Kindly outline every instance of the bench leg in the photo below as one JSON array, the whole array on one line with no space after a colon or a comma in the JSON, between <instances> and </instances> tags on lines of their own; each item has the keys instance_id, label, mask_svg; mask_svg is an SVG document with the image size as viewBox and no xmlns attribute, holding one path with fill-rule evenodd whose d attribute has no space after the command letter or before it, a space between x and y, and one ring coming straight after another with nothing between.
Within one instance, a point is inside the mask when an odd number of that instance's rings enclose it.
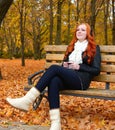
<instances>
[{"instance_id":1,"label":"bench leg","mask_svg":"<svg viewBox=\"0 0 115 130\"><path fill-rule=\"evenodd\" d=\"M45 95L46 91L45 90L40 94L41 95L37 97L33 104L33 110L36 110L39 106L43 98L46 98L48 101L48 97Z\"/></svg>"}]
</instances>

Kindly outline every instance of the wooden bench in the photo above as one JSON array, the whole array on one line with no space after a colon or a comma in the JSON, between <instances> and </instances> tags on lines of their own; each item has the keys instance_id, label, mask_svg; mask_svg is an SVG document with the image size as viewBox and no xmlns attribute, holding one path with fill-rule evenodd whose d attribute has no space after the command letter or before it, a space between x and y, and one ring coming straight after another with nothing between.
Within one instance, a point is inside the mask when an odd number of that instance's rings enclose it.
<instances>
[{"instance_id":1,"label":"wooden bench","mask_svg":"<svg viewBox=\"0 0 115 130\"><path fill-rule=\"evenodd\" d=\"M101 71L100 75L95 77L93 80L93 81L101 83L102 82L103 82L105 87L103 89L102 86L98 86L97 83L96 84L97 86L94 86L94 88L90 87L89 88L88 90L65 90L60 92L60 94L75 96L85 97L94 98L104 99L111 100L115 100L115 46L111 45L100 45L101 55L102 59L101 64ZM45 69L46 69L53 64L61 65L67 45L47 45L45 46L46 56ZM44 73L45 70L40 70L42 71L37 72L34 74L28 77L28 84L32 85L34 80L35 82L35 76L39 76L36 78L40 77L41 74ZM43 96L45 92L44 90L43 94ZM112 88L111 86L112 84ZM41 97L42 99L42 96Z\"/></svg>"}]
</instances>

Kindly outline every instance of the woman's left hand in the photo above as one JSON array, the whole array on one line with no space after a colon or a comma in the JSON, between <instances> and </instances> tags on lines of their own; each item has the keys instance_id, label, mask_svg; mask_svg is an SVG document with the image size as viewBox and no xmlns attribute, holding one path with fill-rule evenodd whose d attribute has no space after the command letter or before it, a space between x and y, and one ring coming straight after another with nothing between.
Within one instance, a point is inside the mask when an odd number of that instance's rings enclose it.
<instances>
[{"instance_id":1,"label":"woman's left hand","mask_svg":"<svg viewBox=\"0 0 115 130\"><path fill-rule=\"evenodd\" d=\"M69 66L69 68L72 69L79 70L80 66L80 65L73 62L74 63L70 63Z\"/></svg>"}]
</instances>

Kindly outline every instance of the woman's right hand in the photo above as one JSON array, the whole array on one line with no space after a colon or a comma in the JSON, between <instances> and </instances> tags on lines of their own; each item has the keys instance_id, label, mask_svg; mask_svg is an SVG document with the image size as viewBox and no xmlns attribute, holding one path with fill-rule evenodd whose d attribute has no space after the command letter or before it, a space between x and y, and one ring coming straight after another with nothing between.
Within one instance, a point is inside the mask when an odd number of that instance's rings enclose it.
<instances>
[{"instance_id":1,"label":"woman's right hand","mask_svg":"<svg viewBox=\"0 0 115 130\"><path fill-rule=\"evenodd\" d=\"M69 66L68 67L68 62L63 62L63 67L64 67L68 68Z\"/></svg>"}]
</instances>

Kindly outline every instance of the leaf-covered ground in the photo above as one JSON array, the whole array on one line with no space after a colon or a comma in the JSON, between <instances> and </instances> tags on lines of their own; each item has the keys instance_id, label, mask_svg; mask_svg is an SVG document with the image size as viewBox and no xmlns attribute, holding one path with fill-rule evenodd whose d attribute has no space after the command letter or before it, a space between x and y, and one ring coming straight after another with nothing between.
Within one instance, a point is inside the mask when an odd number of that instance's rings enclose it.
<instances>
[{"instance_id":1,"label":"leaf-covered ground","mask_svg":"<svg viewBox=\"0 0 115 130\"><path fill-rule=\"evenodd\" d=\"M42 70L44 65L44 60L26 60L26 66L24 67L21 66L21 61L20 59L8 60L1 59L0 62L0 67L2 71L3 80L0 81L0 125L5 127L14 121L18 121L23 122L29 125L36 124L44 126L48 126L50 125L49 114L49 110L48 103L45 98L42 101L39 108L35 111L32 110L31 108L29 112L24 112L12 107L5 101L6 97L18 97L22 96L26 93L23 88L26 84L27 86L27 77L33 73L37 71ZM60 98L61 102L61 118L62 126L63 130L115 130L115 101L112 101L108 100L108 101L97 99L84 98L68 96L62 96L61 94ZM94 86L98 83L93 83L92 82L92 86ZM115 88L115 84L113 84L112 87ZM103 84L97 84L100 85L103 87Z\"/></svg>"}]
</instances>

